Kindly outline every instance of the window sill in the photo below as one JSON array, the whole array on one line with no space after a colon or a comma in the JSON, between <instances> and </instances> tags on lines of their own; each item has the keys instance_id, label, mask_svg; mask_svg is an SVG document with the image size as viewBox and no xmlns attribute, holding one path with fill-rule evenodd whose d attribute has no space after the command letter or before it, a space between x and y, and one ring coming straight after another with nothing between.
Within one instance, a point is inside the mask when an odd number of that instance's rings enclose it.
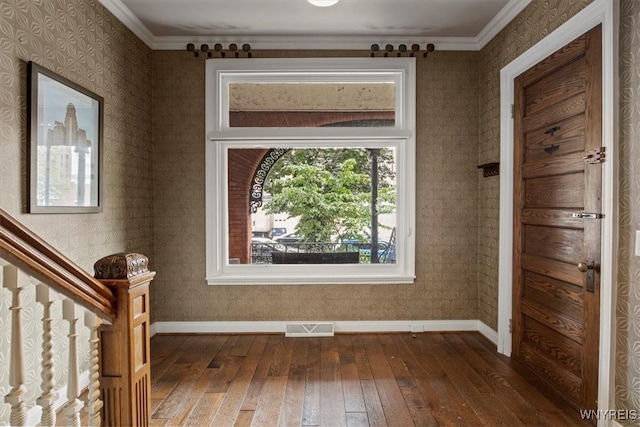
<instances>
[{"instance_id":1,"label":"window sill","mask_svg":"<svg viewBox=\"0 0 640 427\"><path fill-rule=\"evenodd\" d=\"M335 274L327 274L327 266L323 267L325 271L314 271L316 266L303 265L297 266L287 266L287 272L278 271L280 266L266 264L262 266L238 266L232 265L226 266L224 273L207 278L207 284L212 285L341 285L364 284L368 285L387 284L414 284L415 276L406 274L398 273L394 267L392 271L384 271L386 266L381 266L373 269L369 266L368 272L356 271L341 271L343 266L337 265L331 265L331 269Z\"/></svg>"}]
</instances>

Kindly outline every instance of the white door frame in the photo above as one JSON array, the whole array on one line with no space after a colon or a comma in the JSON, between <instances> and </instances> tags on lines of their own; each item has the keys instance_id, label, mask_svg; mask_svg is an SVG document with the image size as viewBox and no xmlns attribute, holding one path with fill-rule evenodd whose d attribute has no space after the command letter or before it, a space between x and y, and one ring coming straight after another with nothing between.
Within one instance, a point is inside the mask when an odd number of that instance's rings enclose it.
<instances>
[{"instance_id":1,"label":"white door frame","mask_svg":"<svg viewBox=\"0 0 640 427\"><path fill-rule=\"evenodd\" d=\"M551 54L597 25L602 23L602 76L603 82L602 129L602 145L606 147L606 161L602 164L603 180L603 211L605 215L602 225L600 328L600 347L598 409L607 410L613 406L615 369L615 328L617 256L618 201L618 121L617 117L618 95L618 73L617 60L619 0L593 0L595 1L501 70L501 136L499 261L498 334L497 350L510 357L512 349L512 338L509 329L512 314L513 206L514 129L511 109L514 102L514 79L519 75Z\"/></svg>"}]
</instances>

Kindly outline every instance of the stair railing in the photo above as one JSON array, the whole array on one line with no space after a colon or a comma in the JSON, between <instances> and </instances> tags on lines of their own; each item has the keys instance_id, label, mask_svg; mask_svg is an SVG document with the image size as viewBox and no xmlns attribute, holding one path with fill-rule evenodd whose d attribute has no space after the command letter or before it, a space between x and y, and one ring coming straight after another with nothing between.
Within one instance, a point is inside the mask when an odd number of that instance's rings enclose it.
<instances>
[{"instance_id":1,"label":"stair railing","mask_svg":"<svg viewBox=\"0 0 640 427\"><path fill-rule=\"evenodd\" d=\"M116 254L97 260L94 278L0 208L0 264L2 268L1 285L11 293L11 315L9 390L3 401L10 406L9 425L16 426L31 424L29 413L32 407L39 406L41 415L38 423L43 426L56 426L56 403L59 399L54 380L54 340L63 338L56 337L53 330L52 308L57 304L61 304L62 317L68 324L66 343L68 354L66 398L62 411L69 426L80 426L83 407L88 424L93 426L102 425L145 426L149 424L150 389L149 330L149 285L156 273L148 271L148 258L139 254ZM25 375L24 366L23 305L22 294L30 286L35 286L35 302L42 306L42 342L40 372L39 376ZM81 400L78 359L79 344L78 339L81 322L89 330L89 341L85 347L89 349L89 376L86 403ZM26 384L27 379L39 378L42 394L33 402L27 402Z\"/></svg>"}]
</instances>

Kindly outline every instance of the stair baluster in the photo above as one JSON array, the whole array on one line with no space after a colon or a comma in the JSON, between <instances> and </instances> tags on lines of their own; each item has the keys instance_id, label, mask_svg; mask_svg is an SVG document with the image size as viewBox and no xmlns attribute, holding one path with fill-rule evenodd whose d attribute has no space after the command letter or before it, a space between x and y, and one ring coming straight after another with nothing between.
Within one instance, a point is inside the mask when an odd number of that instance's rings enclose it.
<instances>
[{"instance_id":1,"label":"stair baluster","mask_svg":"<svg viewBox=\"0 0 640 427\"><path fill-rule=\"evenodd\" d=\"M77 324L79 317L79 308L73 300L65 299L63 302L63 318L69 322L68 347L69 356L68 369L67 392L67 403L63 411L67 418L67 426L80 427L80 411L83 407L83 403L79 398L79 380L78 357L77 334Z\"/></svg>"},{"instance_id":2,"label":"stair baluster","mask_svg":"<svg viewBox=\"0 0 640 427\"><path fill-rule=\"evenodd\" d=\"M27 417L25 402L25 395L23 358L21 316L22 307L20 294L23 288L27 283L27 277L13 265L8 265L3 268L3 286L12 293L12 305L10 309L12 313L10 368L9 383L12 388L10 392L5 396L5 403L9 404L11 408L10 417L10 424L13 426L25 426Z\"/></svg>"},{"instance_id":3,"label":"stair baluster","mask_svg":"<svg viewBox=\"0 0 640 427\"><path fill-rule=\"evenodd\" d=\"M42 408L41 421L41 426L54 426L56 423L56 412L54 406L59 394L55 391L53 357L53 341L51 308L54 302L58 299L58 294L46 284L40 283L36 286L36 301L43 306L43 311L42 326L43 330L42 337L42 351L41 374L42 382L41 387L42 393L36 402Z\"/></svg>"},{"instance_id":4,"label":"stair baluster","mask_svg":"<svg viewBox=\"0 0 640 427\"><path fill-rule=\"evenodd\" d=\"M103 407L103 402L100 398L100 385L99 376L100 378L99 366L100 362L99 357L99 328L102 323L102 319L97 316L93 313L89 311L85 311L85 326L89 328L90 332L89 340L90 346L90 373L88 391L88 401L86 406L86 410L89 418L88 423L90 427L101 426L101 411Z\"/></svg>"}]
</instances>

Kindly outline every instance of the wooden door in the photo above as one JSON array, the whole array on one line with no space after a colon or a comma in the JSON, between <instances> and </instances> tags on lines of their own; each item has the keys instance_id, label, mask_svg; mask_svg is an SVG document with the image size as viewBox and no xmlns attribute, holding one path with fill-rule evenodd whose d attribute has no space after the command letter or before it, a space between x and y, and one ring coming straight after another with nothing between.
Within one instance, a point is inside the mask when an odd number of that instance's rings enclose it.
<instances>
[{"instance_id":1,"label":"wooden door","mask_svg":"<svg viewBox=\"0 0 640 427\"><path fill-rule=\"evenodd\" d=\"M597 409L600 278L601 194L601 163L604 159L601 138L601 30L598 26L548 57L518 77L515 82L514 122L515 135L514 206L514 222L513 356L562 393L570 403L579 408Z\"/></svg>"}]
</instances>

